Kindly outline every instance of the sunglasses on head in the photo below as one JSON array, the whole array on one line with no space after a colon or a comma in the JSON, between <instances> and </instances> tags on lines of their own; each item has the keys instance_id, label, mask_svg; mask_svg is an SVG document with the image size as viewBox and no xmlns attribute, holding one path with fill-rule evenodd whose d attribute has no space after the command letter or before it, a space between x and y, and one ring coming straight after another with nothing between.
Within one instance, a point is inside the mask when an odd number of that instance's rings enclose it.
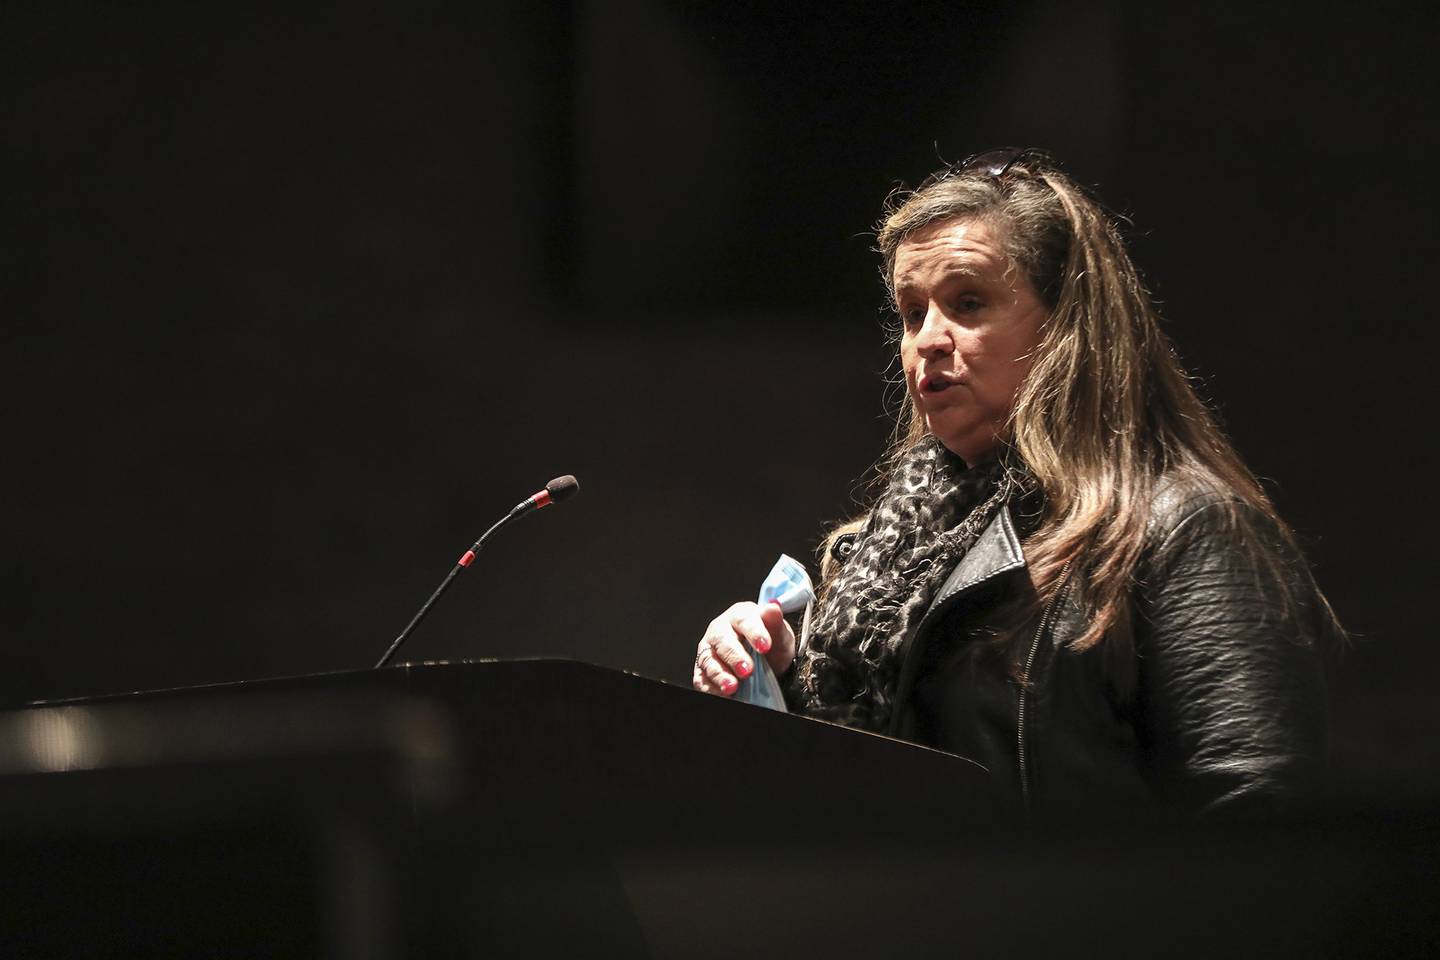
<instances>
[{"instance_id":1,"label":"sunglasses on head","mask_svg":"<svg viewBox=\"0 0 1440 960\"><path fill-rule=\"evenodd\" d=\"M950 167L947 176L972 173L979 173L999 179L1018 163L1031 160L1045 161L1049 158L1044 152L1033 148L1020 148L1009 147L989 150L974 154Z\"/></svg>"}]
</instances>

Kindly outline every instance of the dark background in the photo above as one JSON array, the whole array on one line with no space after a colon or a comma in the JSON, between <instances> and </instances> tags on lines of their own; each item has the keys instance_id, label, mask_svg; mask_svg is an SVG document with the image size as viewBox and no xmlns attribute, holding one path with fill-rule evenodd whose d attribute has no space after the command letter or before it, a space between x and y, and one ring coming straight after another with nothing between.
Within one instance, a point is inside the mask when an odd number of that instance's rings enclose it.
<instances>
[{"instance_id":1,"label":"dark background","mask_svg":"<svg viewBox=\"0 0 1440 960\"><path fill-rule=\"evenodd\" d=\"M855 510L857 485L888 436L881 296L867 234L889 189L975 150L1008 143L1046 146L1133 224L1130 239L1187 363L1303 540L1354 641L1332 669L1338 761L1356 783L1402 786L1430 780L1440 649L1428 614L1435 523L1424 506L1434 468L1428 349L1434 340L1436 14L1376 3L1343 12L1207 8L1186 14L1130 2L903 5L615 0L607 3L272 8L183 4L7 4L0 13L0 136L5 137L3 381L6 389L1 696L8 702L369 666L468 543L514 502L560 472L581 477L582 496L498 536L404 651L409 660L558 654L687 684L695 640L711 615L752 593L779 551L809 558L823 525Z\"/></svg>"}]
</instances>

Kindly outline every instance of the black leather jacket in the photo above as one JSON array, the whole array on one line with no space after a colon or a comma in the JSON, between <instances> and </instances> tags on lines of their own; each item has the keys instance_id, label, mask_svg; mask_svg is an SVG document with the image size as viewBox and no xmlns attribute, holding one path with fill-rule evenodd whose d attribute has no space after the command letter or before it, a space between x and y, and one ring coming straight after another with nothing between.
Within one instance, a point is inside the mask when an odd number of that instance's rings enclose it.
<instances>
[{"instance_id":1,"label":"black leather jacket","mask_svg":"<svg viewBox=\"0 0 1440 960\"><path fill-rule=\"evenodd\" d=\"M1120 657L1104 645L1080 654L1067 649L1083 624L1075 577L1062 585L1014 666L1003 656L972 657L967 650L1005 599L1032 588L1013 516L1003 509L948 578L903 653L890 734L977 760L1031 811L1064 815L1127 809L1160 801L1194 810L1265 808L1311 788L1323 763L1326 736L1325 699L1319 648L1332 631L1306 566L1267 520L1241 505L1238 523L1223 492L1173 484L1156 498L1133 598L1134 652ZM1267 550L1287 573L1282 581L1262 562ZM1287 588L1297 603L1282 602Z\"/></svg>"}]
</instances>

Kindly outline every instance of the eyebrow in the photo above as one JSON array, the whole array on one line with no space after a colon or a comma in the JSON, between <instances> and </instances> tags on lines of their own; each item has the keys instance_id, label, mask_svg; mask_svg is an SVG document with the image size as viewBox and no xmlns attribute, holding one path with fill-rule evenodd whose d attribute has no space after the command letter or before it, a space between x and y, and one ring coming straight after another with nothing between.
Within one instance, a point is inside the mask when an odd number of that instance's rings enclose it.
<instances>
[{"instance_id":1,"label":"eyebrow","mask_svg":"<svg viewBox=\"0 0 1440 960\"><path fill-rule=\"evenodd\" d=\"M944 267L938 279L942 283L957 277L980 280L984 279L982 271L966 263L959 263ZM907 282L905 278L896 276L894 291L897 295L918 285L912 282Z\"/></svg>"}]
</instances>

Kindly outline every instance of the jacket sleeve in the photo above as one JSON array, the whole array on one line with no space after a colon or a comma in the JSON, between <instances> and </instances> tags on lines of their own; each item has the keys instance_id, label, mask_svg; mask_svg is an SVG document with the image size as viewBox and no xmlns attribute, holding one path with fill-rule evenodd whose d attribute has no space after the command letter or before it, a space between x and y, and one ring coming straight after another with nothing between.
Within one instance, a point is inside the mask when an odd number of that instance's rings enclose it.
<instances>
[{"instance_id":1,"label":"jacket sleeve","mask_svg":"<svg viewBox=\"0 0 1440 960\"><path fill-rule=\"evenodd\" d=\"M1310 791L1318 782L1326 747L1325 691L1319 650L1329 619L1304 561L1268 519L1249 506L1209 496L1175 511L1176 520L1162 526L1158 544L1140 568L1135 626L1137 662L1137 727L1153 787L1168 801L1203 811L1267 810Z\"/></svg>"}]
</instances>

